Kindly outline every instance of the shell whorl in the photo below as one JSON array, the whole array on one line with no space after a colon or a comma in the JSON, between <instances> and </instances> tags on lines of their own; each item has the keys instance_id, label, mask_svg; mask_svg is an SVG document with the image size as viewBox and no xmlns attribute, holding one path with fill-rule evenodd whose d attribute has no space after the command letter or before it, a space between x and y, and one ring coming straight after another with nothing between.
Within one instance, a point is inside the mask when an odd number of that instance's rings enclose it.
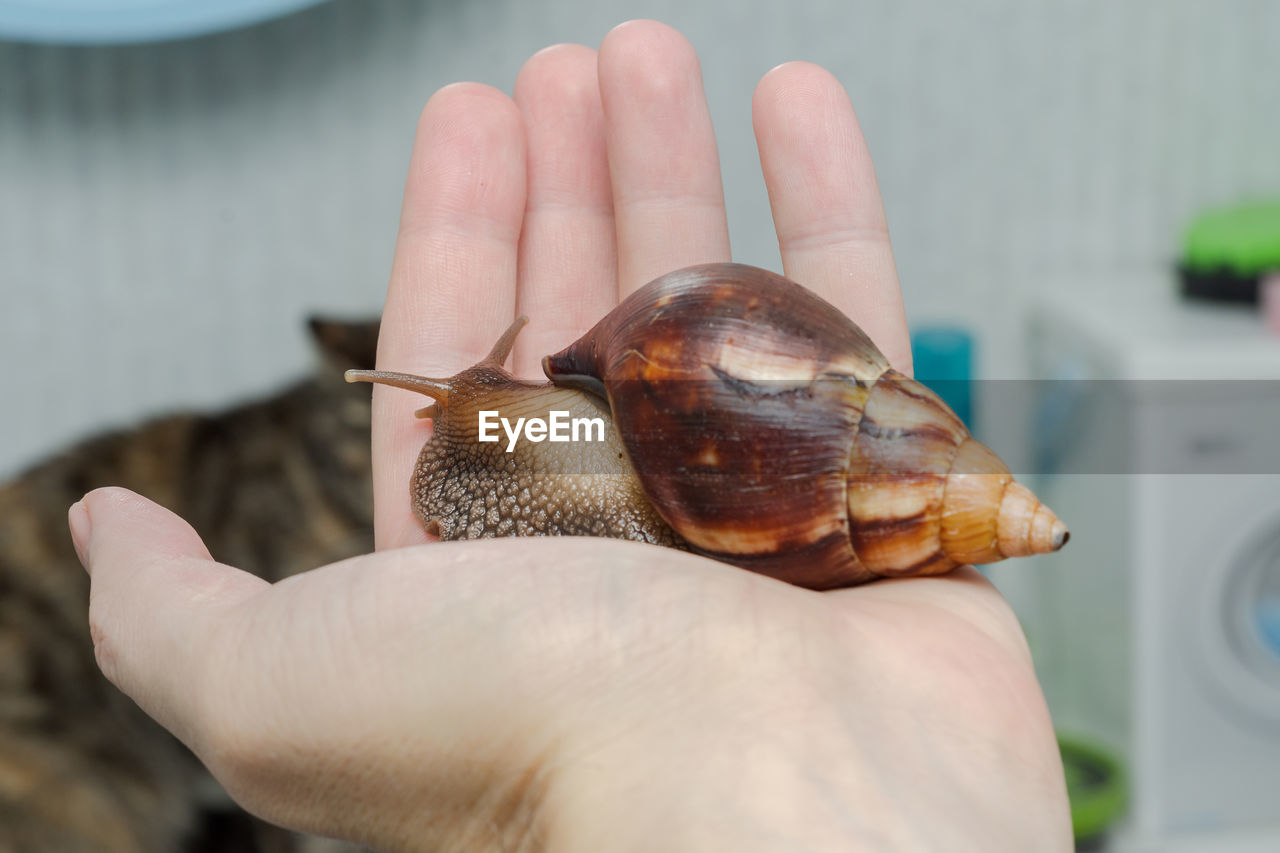
<instances>
[{"instance_id":1,"label":"shell whorl","mask_svg":"<svg viewBox=\"0 0 1280 853\"><path fill-rule=\"evenodd\" d=\"M943 401L926 386L891 370L878 379L863 413L849 463L849 512L854 548L866 567L879 576L937 575L962 564L979 564L1057 550L1069 538L1064 524L1027 489L1015 481L1005 464L983 444L977 441Z\"/></svg>"},{"instance_id":2,"label":"shell whorl","mask_svg":"<svg viewBox=\"0 0 1280 853\"><path fill-rule=\"evenodd\" d=\"M635 293L568 349L544 359L544 370L553 383L584 388L607 397L640 484L663 518L699 552L794 583L819 589L850 585L878 577L941 573L959 565L1057 549L1066 539L1065 526L1012 477L997 457L970 436L964 425L930 389L895 371L862 330L837 309L800 285L764 270L734 263L687 268L657 279Z\"/></svg>"}]
</instances>

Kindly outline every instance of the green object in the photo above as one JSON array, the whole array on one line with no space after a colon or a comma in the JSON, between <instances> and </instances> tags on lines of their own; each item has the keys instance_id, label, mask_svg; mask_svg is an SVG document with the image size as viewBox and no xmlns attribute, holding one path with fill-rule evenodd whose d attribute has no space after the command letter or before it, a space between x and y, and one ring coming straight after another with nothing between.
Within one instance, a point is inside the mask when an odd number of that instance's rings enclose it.
<instances>
[{"instance_id":1,"label":"green object","mask_svg":"<svg viewBox=\"0 0 1280 853\"><path fill-rule=\"evenodd\" d=\"M1059 734L1058 741L1063 761L1071 810L1074 836L1077 843L1096 840L1123 814L1127 805L1127 790L1125 776L1119 760L1098 745L1082 739Z\"/></svg>"},{"instance_id":2,"label":"green object","mask_svg":"<svg viewBox=\"0 0 1280 853\"><path fill-rule=\"evenodd\" d=\"M1280 200L1245 204L1206 213L1195 220L1188 230L1185 240L1183 263L1185 269L1198 272L1226 269L1241 275L1256 275L1271 269L1280 269Z\"/></svg>"}]
</instances>

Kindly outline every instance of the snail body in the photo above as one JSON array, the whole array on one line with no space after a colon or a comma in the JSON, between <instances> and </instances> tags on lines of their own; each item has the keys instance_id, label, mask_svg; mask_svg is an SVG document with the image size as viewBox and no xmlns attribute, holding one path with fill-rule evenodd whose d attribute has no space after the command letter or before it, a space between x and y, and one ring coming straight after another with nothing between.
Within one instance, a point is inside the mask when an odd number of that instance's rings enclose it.
<instances>
[{"instance_id":1,"label":"snail body","mask_svg":"<svg viewBox=\"0 0 1280 853\"><path fill-rule=\"evenodd\" d=\"M435 418L435 433L419 457L411 490L416 515L444 539L505 535L606 535L684 548L803 586L822 590L887 577L939 574L962 564L1057 550L1067 540L1066 526L1042 505L927 387L894 370L866 335L839 310L794 282L761 269L737 264L710 264L669 273L633 293L574 344L542 361L551 384L520 382L500 367L523 321L515 322L484 361L446 381L377 372L354 372L347 377L417 389L438 401L420 414ZM476 440L481 409L541 416L558 409L606 419L606 441L552 444L526 442L511 449Z\"/></svg>"},{"instance_id":2,"label":"snail body","mask_svg":"<svg viewBox=\"0 0 1280 853\"><path fill-rule=\"evenodd\" d=\"M377 382L424 393L437 401L416 414L433 419L433 434L418 456L410 488L412 508L429 533L445 540L544 535L588 535L629 539L680 548L684 544L646 499L633 472L605 400L575 389L518 380L502 367L526 318L520 318L508 328L485 359L445 381L382 371L348 371L348 378ZM507 418L549 420L551 412L565 412L570 419L602 420L602 441L569 444L480 439L481 412L501 412Z\"/></svg>"}]
</instances>

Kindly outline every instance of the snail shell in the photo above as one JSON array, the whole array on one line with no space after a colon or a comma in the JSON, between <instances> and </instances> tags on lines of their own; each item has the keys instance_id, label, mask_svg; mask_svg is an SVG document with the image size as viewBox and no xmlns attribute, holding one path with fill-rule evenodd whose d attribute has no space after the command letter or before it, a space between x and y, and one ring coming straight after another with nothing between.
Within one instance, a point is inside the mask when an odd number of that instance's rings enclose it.
<instances>
[{"instance_id":1,"label":"snail shell","mask_svg":"<svg viewBox=\"0 0 1280 853\"><path fill-rule=\"evenodd\" d=\"M1066 526L1011 476L1004 463L977 441L936 393L893 369L867 336L836 308L794 282L764 270L734 263L692 267L661 277L634 293L571 347L544 359L544 370L553 383L604 392L638 480L660 514L697 552L804 586L820 589L855 584L880 576L935 575L961 565L1055 550L1067 541Z\"/></svg>"},{"instance_id":2,"label":"snail shell","mask_svg":"<svg viewBox=\"0 0 1280 853\"><path fill-rule=\"evenodd\" d=\"M446 539L507 535L605 535L681 547L806 587L825 590L884 577L939 574L959 565L1056 550L1069 538L1065 526L1027 490L930 389L892 369L867 336L836 308L794 282L759 268L715 263L669 273L635 292L569 348L543 359L550 385L517 381L501 367L524 320L517 320L483 362L445 381L377 371L351 371L347 377L410 388L438 400L418 414L435 418L434 434L420 454L411 489L415 512L429 530ZM518 444L513 453L476 441L479 410L494 409L541 417L556 407L606 418L608 439L600 444Z\"/></svg>"}]
</instances>

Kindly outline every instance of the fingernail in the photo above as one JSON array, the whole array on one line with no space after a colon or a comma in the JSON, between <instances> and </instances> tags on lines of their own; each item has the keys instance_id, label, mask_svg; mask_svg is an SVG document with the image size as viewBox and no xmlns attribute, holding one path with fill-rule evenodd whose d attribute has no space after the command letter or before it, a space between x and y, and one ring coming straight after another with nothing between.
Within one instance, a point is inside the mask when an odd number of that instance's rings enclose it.
<instances>
[{"instance_id":1,"label":"fingernail","mask_svg":"<svg viewBox=\"0 0 1280 853\"><path fill-rule=\"evenodd\" d=\"M92 522L83 501L76 501L68 510L68 523L72 539L77 555L85 570L91 574L91 569L88 558L90 540L92 533Z\"/></svg>"}]
</instances>

